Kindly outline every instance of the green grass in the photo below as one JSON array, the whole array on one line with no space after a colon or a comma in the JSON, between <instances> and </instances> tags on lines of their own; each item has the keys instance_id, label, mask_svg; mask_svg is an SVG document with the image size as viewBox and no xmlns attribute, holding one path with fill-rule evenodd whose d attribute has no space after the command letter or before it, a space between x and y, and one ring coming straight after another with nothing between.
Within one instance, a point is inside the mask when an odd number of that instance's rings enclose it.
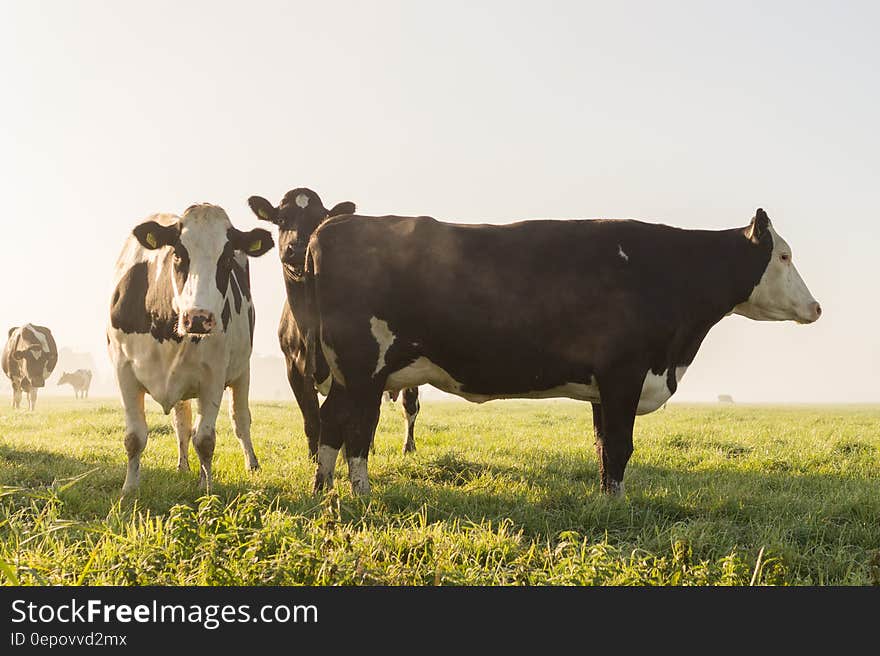
<instances>
[{"instance_id":1,"label":"green grass","mask_svg":"<svg viewBox=\"0 0 880 656\"><path fill-rule=\"evenodd\" d=\"M151 438L142 461L141 487L135 498L119 499L125 471L122 413L115 400L78 402L41 398L35 414L0 408L0 582L28 584L417 584L575 584L698 585L721 584L867 585L880 581L880 407L673 406L637 420L634 455L627 470L625 500L607 499L600 494L588 405L570 402L423 403L417 426L417 454L401 456L403 422L398 406L383 406L375 456L369 460L374 494L366 501L350 496L342 461L338 470L338 491L316 499L309 492L314 467L308 462L300 415L292 403L252 403L254 444L263 470L249 475L225 413L218 422L214 497L200 497L196 475L176 472L176 443L169 417L150 411Z\"/></svg>"}]
</instances>

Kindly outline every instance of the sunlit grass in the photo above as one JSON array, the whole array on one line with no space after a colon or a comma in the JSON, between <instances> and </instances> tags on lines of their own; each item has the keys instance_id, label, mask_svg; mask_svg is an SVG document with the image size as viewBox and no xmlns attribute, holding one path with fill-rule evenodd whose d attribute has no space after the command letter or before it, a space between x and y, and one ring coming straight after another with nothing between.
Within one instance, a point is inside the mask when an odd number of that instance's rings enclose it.
<instances>
[{"instance_id":1,"label":"sunlit grass","mask_svg":"<svg viewBox=\"0 0 880 656\"><path fill-rule=\"evenodd\" d=\"M224 413L218 422L214 497L200 497L196 475L176 472L176 442L169 418L152 409L148 417L152 435L142 461L141 489L134 498L119 499L125 468L122 415L117 401L42 399L36 413L0 409L0 582L34 584L659 584L663 585L750 584L872 584L880 581L880 407L671 406L636 421L636 450L626 473L627 499L611 501L600 494L588 406L571 402L423 403L417 426L417 454L402 456L403 422L398 406L384 406L370 467L374 493L368 502L350 496L340 461L338 491L317 499L309 491L313 468L308 461L300 416L293 403L253 403L253 441L263 469L254 474L245 472L242 455Z\"/></svg>"}]
</instances>

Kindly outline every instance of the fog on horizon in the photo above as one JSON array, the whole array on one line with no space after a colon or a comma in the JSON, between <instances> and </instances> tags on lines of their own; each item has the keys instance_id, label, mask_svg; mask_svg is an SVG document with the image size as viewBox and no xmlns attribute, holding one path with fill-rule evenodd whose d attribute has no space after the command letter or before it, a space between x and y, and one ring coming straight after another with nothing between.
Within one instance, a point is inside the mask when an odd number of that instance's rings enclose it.
<instances>
[{"instance_id":1,"label":"fog on horizon","mask_svg":"<svg viewBox=\"0 0 880 656\"><path fill-rule=\"evenodd\" d=\"M145 6L85 2L9 2L0 29L0 67L5 93L0 109L0 177L4 256L0 260L0 329L30 322L49 326L65 356L47 384L47 393L70 393L55 385L65 363L93 361L100 395L114 394L104 335L113 266L128 232L147 215L207 201L222 205L238 228L267 227L248 210L246 198L257 193L276 203L287 190L302 185L316 190L326 206L352 199L362 214L427 214L442 220L503 223L526 218L620 217L712 230L746 225L760 205L792 247L794 262L825 313L814 326L725 319L711 331L671 401L713 401L722 393L742 402L880 402L874 371L879 367L876 246L880 241L880 133L874 127L880 111L880 44L874 34L880 7L870 3L665 4L641 2L347 3L255 2L237 6L162 1ZM291 398L275 333L284 293L276 250L250 262L256 314L254 398ZM1 377L0 398L8 399L12 386Z\"/></svg>"}]
</instances>

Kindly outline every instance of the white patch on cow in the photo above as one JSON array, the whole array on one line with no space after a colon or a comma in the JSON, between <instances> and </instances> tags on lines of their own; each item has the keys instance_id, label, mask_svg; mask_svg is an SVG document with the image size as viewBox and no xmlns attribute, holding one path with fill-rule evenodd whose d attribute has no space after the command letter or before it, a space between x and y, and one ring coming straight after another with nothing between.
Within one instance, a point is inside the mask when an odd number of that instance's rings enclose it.
<instances>
[{"instance_id":1,"label":"white patch on cow","mask_svg":"<svg viewBox=\"0 0 880 656\"><path fill-rule=\"evenodd\" d=\"M629 256L623 251L622 247L619 243L618 246L618 256L622 258L625 262L628 262L629 258Z\"/></svg>"},{"instance_id":2,"label":"white patch on cow","mask_svg":"<svg viewBox=\"0 0 880 656\"><path fill-rule=\"evenodd\" d=\"M33 326L32 324L28 323L22 328L29 330L39 342L42 349L45 353L50 353L50 348L48 342L44 334Z\"/></svg>"},{"instance_id":3,"label":"white patch on cow","mask_svg":"<svg viewBox=\"0 0 880 656\"><path fill-rule=\"evenodd\" d=\"M309 203L309 199L308 195L304 193L299 193L295 199L295 203L298 207L302 208L306 208Z\"/></svg>"},{"instance_id":4,"label":"white patch on cow","mask_svg":"<svg viewBox=\"0 0 880 656\"><path fill-rule=\"evenodd\" d=\"M549 389L502 395L488 395L465 392L461 383L453 378L446 370L424 357L420 357L406 367L390 374L385 385L386 390L399 390L424 384L429 384L441 390L461 397L473 402L481 403L497 399L516 398L535 399L558 398L569 398L594 402L600 402L599 391L595 379L591 378L589 384L581 383L568 383Z\"/></svg>"},{"instance_id":5,"label":"white patch on cow","mask_svg":"<svg viewBox=\"0 0 880 656\"><path fill-rule=\"evenodd\" d=\"M791 255L791 250L787 242L776 233L771 225L767 225L773 241L773 247L769 262L760 280L747 300L733 308L733 312L754 320L767 321L779 321L792 320L801 323L810 323L818 319L816 299L812 295L794 265Z\"/></svg>"},{"instance_id":6,"label":"white patch on cow","mask_svg":"<svg viewBox=\"0 0 880 656\"><path fill-rule=\"evenodd\" d=\"M189 257L189 273L183 288L178 290L174 284L178 309L181 315L187 311L207 311L213 314L218 325L223 325L219 322L224 300L216 284L217 263L228 241L227 233L232 225L225 211L217 206L204 204L194 206L188 209L180 220L181 229L180 242L187 250Z\"/></svg>"},{"instance_id":7,"label":"white patch on cow","mask_svg":"<svg viewBox=\"0 0 880 656\"><path fill-rule=\"evenodd\" d=\"M333 349L324 342L323 337L321 340L321 347L331 373L332 378L338 381L341 385L345 386L345 378L339 367L337 355Z\"/></svg>"},{"instance_id":8,"label":"white patch on cow","mask_svg":"<svg viewBox=\"0 0 880 656\"><path fill-rule=\"evenodd\" d=\"M333 481L336 463L338 456L339 450L323 444L319 446L317 455L318 465L317 464L318 474L326 488L331 488L333 485Z\"/></svg>"},{"instance_id":9,"label":"white patch on cow","mask_svg":"<svg viewBox=\"0 0 880 656\"><path fill-rule=\"evenodd\" d=\"M659 374L655 374L649 370L646 374L643 384L637 408L637 414L641 415L650 413L660 408L672 395L667 383L667 370ZM687 368L686 366L678 366L675 371L676 383L680 382Z\"/></svg>"},{"instance_id":10,"label":"white patch on cow","mask_svg":"<svg viewBox=\"0 0 880 656\"><path fill-rule=\"evenodd\" d=\"M392 373L388 376L385 386L386 390L395 391L428 383L446 392L463 396L460 383L452 378L446 371L425 357L419 357L410 365Z\"/></svg>"},{"instance_id":11,"label":"white patch on cow","mask_svg":"<svg viewBox=\"0 0 880 656\"><path fill-rule=\"evenodd\" d=\"M388 350L395 340L395 336L391 331L386 321L379 319L373 315L370 319L371 331L378 344L379 350L376 367L373 373L374 376L380 372L386 365L385 358Z\"/></svg>"},{"instance_id":12,"label":"white patch on cow","mask_svg":"<svg viewBox=\"0 0 880 656\"><path fill-rule=\"evenodd\" d=\"M349 477L353 493L359 495L370 495L370 486L368 474L367 459L362 457L348 457Z\"/></svg>"}]
</instances>

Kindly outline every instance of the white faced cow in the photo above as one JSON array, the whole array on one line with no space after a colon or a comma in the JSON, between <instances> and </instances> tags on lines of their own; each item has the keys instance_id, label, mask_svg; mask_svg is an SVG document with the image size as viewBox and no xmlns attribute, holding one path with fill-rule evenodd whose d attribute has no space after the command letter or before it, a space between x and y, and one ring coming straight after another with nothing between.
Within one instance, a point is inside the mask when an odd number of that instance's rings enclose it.
<instances>
[{"instance_id":1,"label":"white faced cow","mask_svg":"<svg viewBox=\"0 0 880 656\"><path fill-rule=\"evenodd\" d=\"M247 257L263 255L275 245L269 232L258 228L245 233L234 228L224 209L207 203L190 206L181 217L160 213L134 228L117 262L107 335L109 352L114 363L125 412L128 467L123 492L134 490L139 482L140 458L148 437L144 409L145 392L150 394L167 413L173 410L173 421L179 444L178 470L189 471L188 450L190 435L200 461L200 484L210 490L212 457L215 445L215 424L225 387L231 387L230 415L250 471L259 468L250 437L251 418L248 403L250 364L255 316L251 297ZM199 414L193 431L189 399L197 399Z\"/></svg>"},{"instance_id":2,"label":"white faced cow","mask_svg":"<svg viewBox=\"0 0 880 656\"><path fill-rule=\"evenodd\" d=\"M468 225L445 223L426 217L340 217L328 219L316 231L308 247L305 283L310 292L303 305L304 328L308 349L322 351L334 381L320 412L321 427L315 490L332 484L337 454L344 443L353 491L368 494L367 459L383 390L397 390L427 383L477 403L492 399L567 397L591 402L602 491L622 494L625 467L633 451L634 416L657 410L670 398L710 328L732 312L757 320L789 320L811 324L822 312L795 268L790 247L775 231L766 213L759 208L749 226L719 231L689 230L628 220L525 221L506 225Z\"/></svg>"}]
</instances>

